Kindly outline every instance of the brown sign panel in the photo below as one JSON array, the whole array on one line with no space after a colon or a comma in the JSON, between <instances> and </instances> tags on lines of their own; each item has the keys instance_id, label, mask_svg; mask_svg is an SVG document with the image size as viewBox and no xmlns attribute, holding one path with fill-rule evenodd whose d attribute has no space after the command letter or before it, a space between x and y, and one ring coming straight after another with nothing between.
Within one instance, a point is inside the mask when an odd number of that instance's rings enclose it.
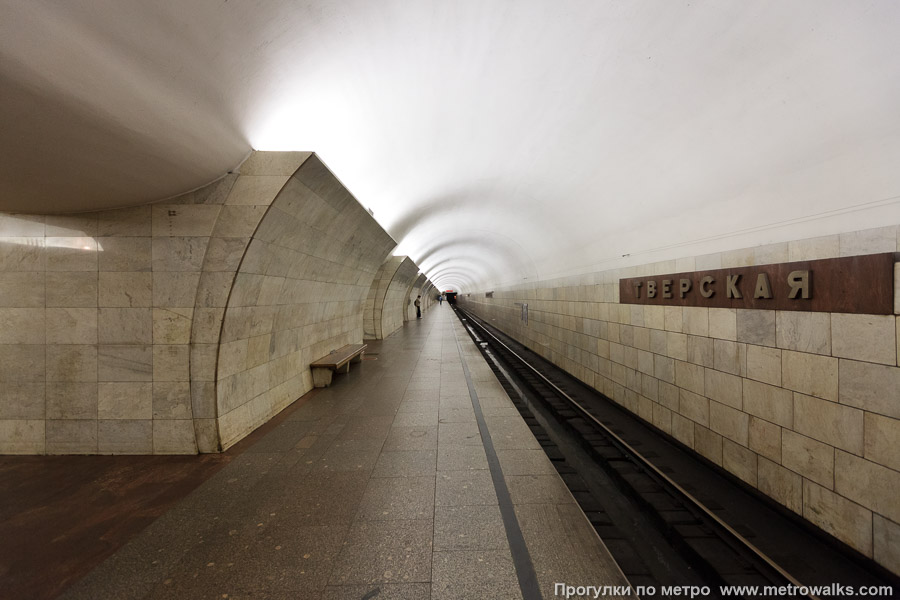
<instances>
[{"instance_id":1,"label":"brown sign panel","mask_svg":"<svg viewBox=\"0 0 900 600\"><path fill-rule=\"evenodd\" d=\"M893 273L894 253L880 254L682 273L620 279L620 303L637 304L829 312L875 314L893 314Z\"/></svg>"}]
</instances>

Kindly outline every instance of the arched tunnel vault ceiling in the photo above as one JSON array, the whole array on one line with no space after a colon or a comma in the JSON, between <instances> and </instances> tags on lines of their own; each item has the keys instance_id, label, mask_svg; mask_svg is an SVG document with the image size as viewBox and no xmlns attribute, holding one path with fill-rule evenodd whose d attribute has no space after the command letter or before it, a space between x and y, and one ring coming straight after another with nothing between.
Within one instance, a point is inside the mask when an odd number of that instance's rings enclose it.
<instances>
[{"instance_id":1,"label":"arched tunnel vault ceiling","mask_svg":"<svg viewBox=\"0 0 900 600\"><path fill-rule=\"evenodd\" d=\"M800 0L794 2L577 0L561 4L540 0L439 2L435 0L264 2L89 0L50 3L0 0L0 210L44 213L84 211L153 201L198 187L234 169L250 150L314 150L411 257L439 287L452 276L458 285L490 287L533 277L547 278L624 264L900 223L900 35L900 4L894 1Z\"/></svg>"}]
</instances>

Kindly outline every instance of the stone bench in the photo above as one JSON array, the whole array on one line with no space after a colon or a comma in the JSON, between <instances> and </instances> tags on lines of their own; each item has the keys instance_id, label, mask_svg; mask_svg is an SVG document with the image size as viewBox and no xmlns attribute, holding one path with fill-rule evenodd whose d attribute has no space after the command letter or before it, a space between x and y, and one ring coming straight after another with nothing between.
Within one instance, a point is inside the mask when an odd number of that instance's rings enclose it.
<instances>
[{"instance_id":1,"label":"stone bench","mask_svg":"<svg viewBox=\"0 0 900 600\"><path fill-rule=\"evenodd\" d=\"M312 372L314 387L326 387L330 385L334 372L349 373L350 362L360 362L363 358L367 344L350 344L333 351L329 354L311 363L310 367Z\"/></svg>"}]
</instances>

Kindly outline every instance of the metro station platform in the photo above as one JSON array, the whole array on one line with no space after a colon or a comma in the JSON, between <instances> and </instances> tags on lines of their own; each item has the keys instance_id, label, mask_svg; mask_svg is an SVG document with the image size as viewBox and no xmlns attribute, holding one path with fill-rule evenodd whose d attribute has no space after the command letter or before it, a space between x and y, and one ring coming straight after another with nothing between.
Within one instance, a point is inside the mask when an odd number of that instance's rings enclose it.
<instances>
[{"instance_id":1,"label":"metro station platform","mask_svg":"<svg viewBox=\"0 0 900 600\"><path fill-rule=\"evenodd\" d=\"M371 343L365 359L328 387L305 395L241 445L228 463L61 595L66 599L322 599L469 599L554 598L554 584L609 586L626 585L626 580L451 309L446 305L431 309L421 321L412 321L384 341Z\"/></svg>"}]
</instances>

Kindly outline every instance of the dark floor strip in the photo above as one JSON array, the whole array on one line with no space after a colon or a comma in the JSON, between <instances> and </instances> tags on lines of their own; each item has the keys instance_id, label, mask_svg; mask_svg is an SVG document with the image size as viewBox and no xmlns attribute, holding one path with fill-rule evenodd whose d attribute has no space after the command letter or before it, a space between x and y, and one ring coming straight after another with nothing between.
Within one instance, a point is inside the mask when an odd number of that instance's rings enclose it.
<instances>
[{"instance_id":1,"label":"dark floor strip","mask_svg":"<svg viewBox=\"0 0 900 600\"><path fill-rule=\"evenodd\" d=\"M523 600L538 600L542 598L532 560L519 525L511 499L493 443L482 412L476 391L462 351L459 339L454 327L453 331L477 422L482 439L492 479L511 552L512 558Z\"/></svg>"}]
</instances>

